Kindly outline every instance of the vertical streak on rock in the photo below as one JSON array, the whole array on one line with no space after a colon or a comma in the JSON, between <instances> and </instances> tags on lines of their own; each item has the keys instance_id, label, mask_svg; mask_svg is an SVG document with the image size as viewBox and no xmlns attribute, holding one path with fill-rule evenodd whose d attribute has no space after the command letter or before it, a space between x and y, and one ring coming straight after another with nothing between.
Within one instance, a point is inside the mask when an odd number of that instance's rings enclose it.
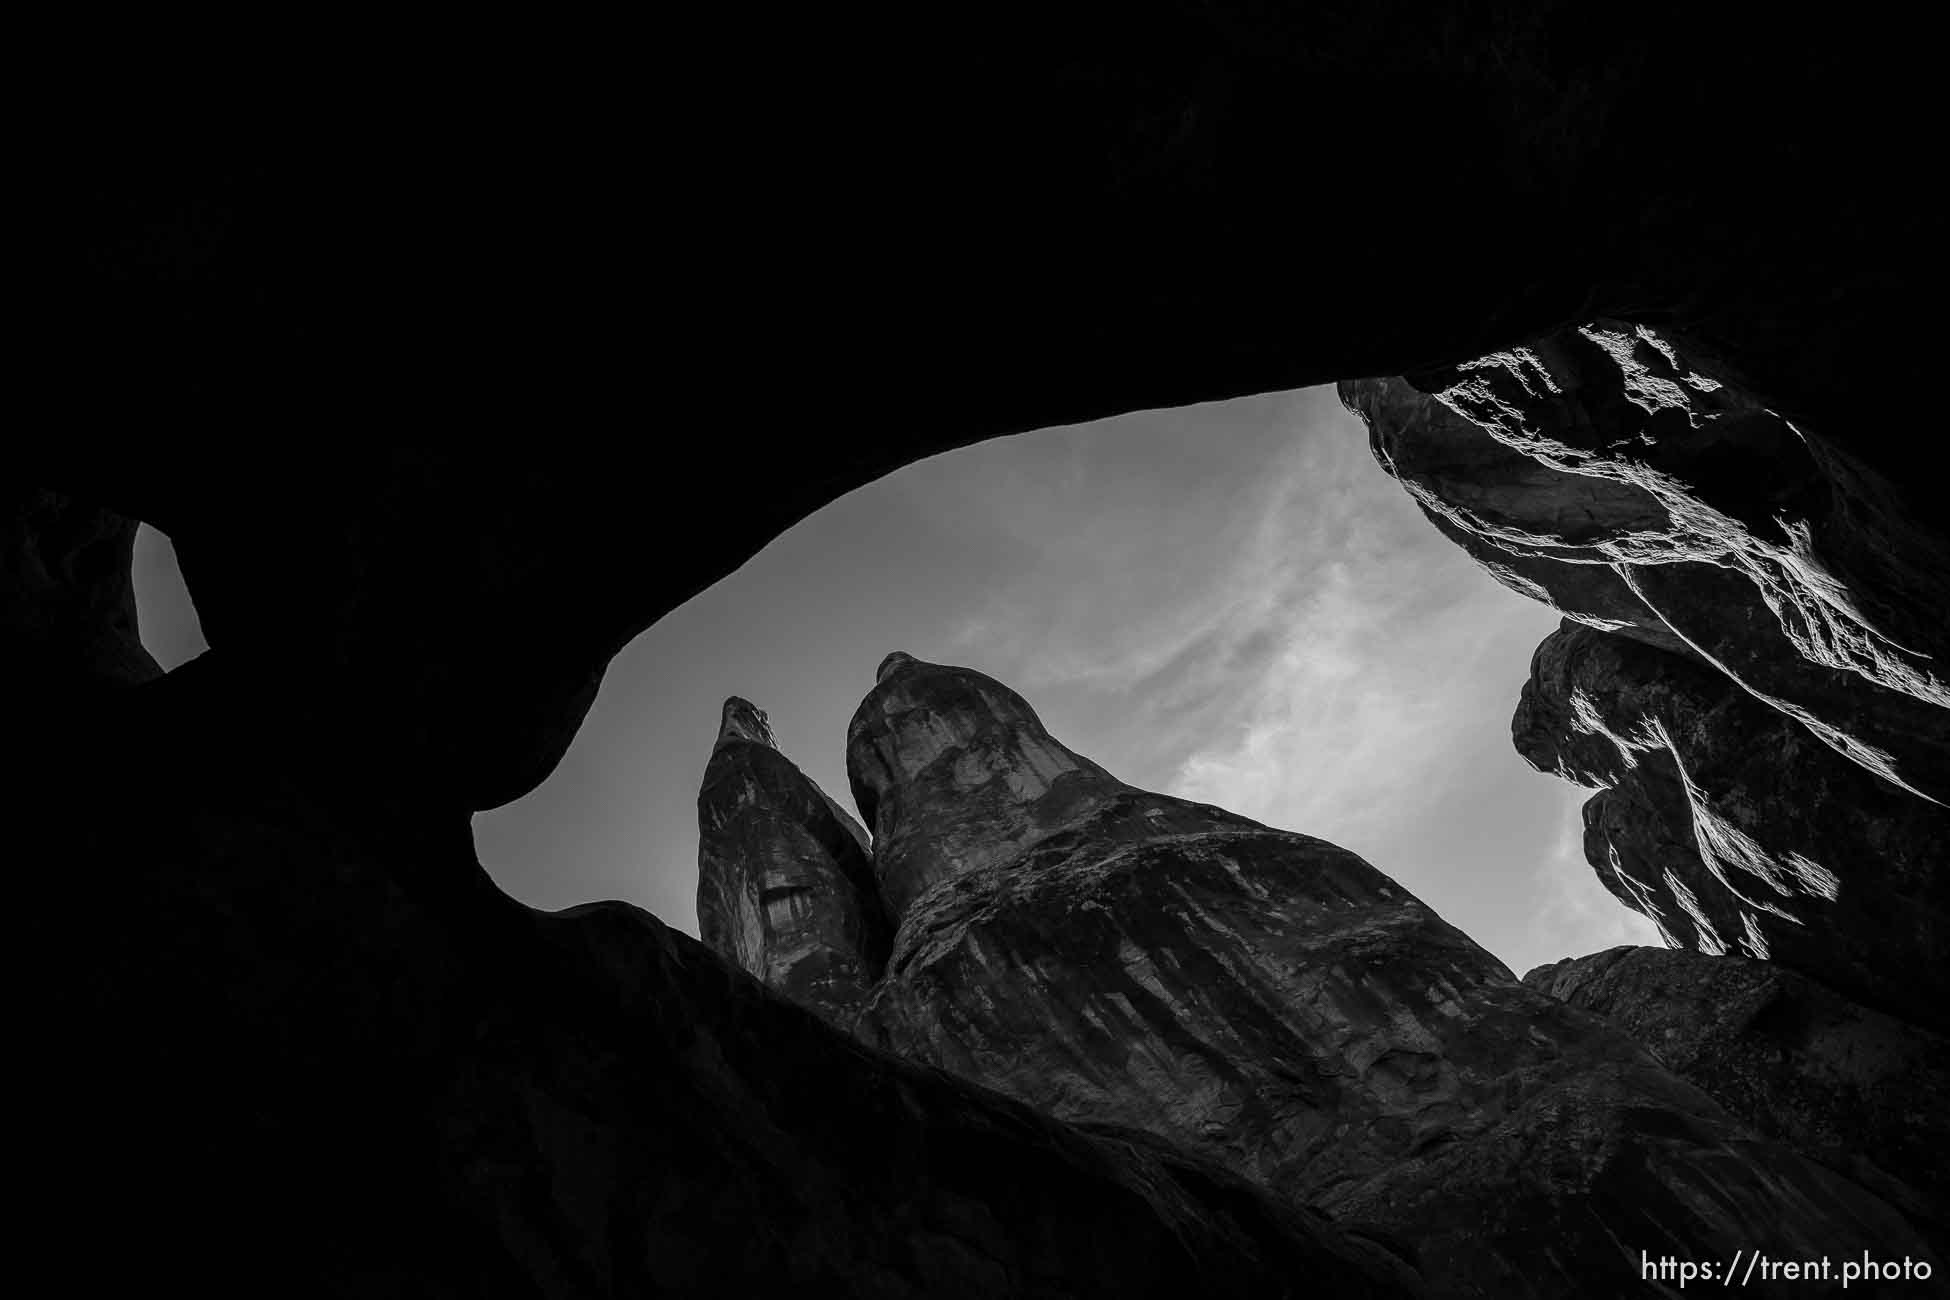
<instances>
[{"instance_id":1,"label":"vertical streak on rock","mask_svg":"<svg viewBox=\"0 0 1950 1300\"><path fill-rule=\"evenodd\" d=\"M848 1024L884 964L889 934L873 884L867 839L855 821L777 750L764 712L734 696L724 704L721 728L699 796L699 923L702 942L786 995L841 1025Z\"/></svg>"},{"instance_id":2,"label":"vertical streak on rock","mask_svg":"<svg viewBox=\"0 0 1950 1300\"><path fill-rule=\"evenodd\" d=\"M846 735L848 771L856 803L874 830L876 874L891 913L898 920L914 900L945 879L1010 858L1032 841L1130 789L1099 766L1055 741L1022 696L983 674L928 663L897 651L881 662L876 686L856 712Z\"/></svg>"}]
</instances>

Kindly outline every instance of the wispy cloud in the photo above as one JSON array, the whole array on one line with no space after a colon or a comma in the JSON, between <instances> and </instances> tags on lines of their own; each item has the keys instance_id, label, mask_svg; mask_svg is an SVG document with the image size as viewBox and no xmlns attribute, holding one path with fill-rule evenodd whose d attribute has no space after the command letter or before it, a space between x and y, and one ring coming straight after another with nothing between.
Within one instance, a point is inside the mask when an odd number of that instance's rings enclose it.
<instances>
[{"instance_id":1,"label":"wispy cloud","mask_svg":"<svg viewBox=\"0 0 1950 1300\"><path fill-rule=\"evenodd\" d=\"M995 594L959 626L952 644L1038 697L1070 701L1086 716L1110 708L1129 733L1118 742L1138 767L1186 795L1322 834L1386 812L1405 784L1424 787L1443 778L1444 737L1488 714L1507 716L1509 703L1460 697L1452 679L1459 663L1475 661L1511 613L1526 613L1421 520L1400 490L1373 465L1357 426L1331 400L1299 401L1265 414L1282 435L1240 465L1237 476L1135 511L1128 500L1068 499L1060 488L1036 489L1018 509L1045 516L1046 559Z\"/></svg>"},{"instance_id":2,"label":"wispy cloud","mask_svg":"<svg viewBox=\"0 0 1950 1300\"><path fill-rule=\"evenodd\" d=\"M1343 489L1361 477L1378 477L1354 438L1312 436L1308 418L1322 405L1316 393L1264 400L1255 448L1243 456L1235 446L1213 460L1225 469L1189 484L1179 475L1124 462L1129 450L1113 430L1065 431L1073 452L1104 461L1078 491L1052 483L1023 484L1013 512L1037 518L1038 561L995 590L955 628L950 647L1004 665L1025 690L1072 690L1121 696L1150 716L1168 716L1222 684L1230 686L1283 654L1286 634L1330 573L1361 510Z\"/></svg>"},{"instance_id":3,"label":"wispy cloud","mask_svg":"<svg viewBox=\"0 0 1950 1300\"><path fill-rule=\"evenodd\" d=\"M1449 766L1456 732L1474 722L1489 721L1482 700L1457 697L1451 677L1459 661L1474 658L1497 616L1464 603L1435 599L1396 564L1362 564L1343 559L1322 564L1271 652L1236 686L1245 715L1182 759L1174 779L1175 793L1224 804L1257 818L1358 844L1377 819L1399 818L1404 797L1426 796L1458 775Z\"/></svg>"},{"instance_id":4,"label":"wispy cloud","mask_svg":"<svg viewBox=\"0 0 1950 1300\"><path fill-rule=\"evenodd\" d=\"M1126 443L1067 430L1066 474L1022 477L1011 484L1013 527L1045 540L1037 559L991 592L957 627L950 652L1022 688L1060 736L1129 780L1333 840L1366 855L1513 964L1643 939L1651 930L1604 893L1559 825L1567 799L1573 818L1582 793L1530 772L1508 746L1508 720L1534 644L1555 624L1554 614L1501 588L1423 520L1405 494L1372 463L1359 426L1325 393L1306 393L1258 409L1258 443L1231 454L1234 473L1184 481L1119 478Z\"/></svg>"},{"instance_id":5,"label":"wispy cloud","mask_svg":"<svg viewBox=\"0 0 1950 1300\"><path fill-rule=\"evenodd\" d=\"M1260 477L1207 483L1203 490L1162 498L1145 489L1157 485L1126 482L1111 494L1068 485L1043 484L1027 492L1043 517L1038 564L992 594L955 628L949 643L957 648L1019 664L1018 679L1025 688L1074 687L1103 691L1159 693L1192 684L1237 653L1243 635L1275 618L1294 595L1293 575L1307 560L1292 544L1292 522L1305 516L1299 476L1289 464Z\"/></svg>"}]
</instances>

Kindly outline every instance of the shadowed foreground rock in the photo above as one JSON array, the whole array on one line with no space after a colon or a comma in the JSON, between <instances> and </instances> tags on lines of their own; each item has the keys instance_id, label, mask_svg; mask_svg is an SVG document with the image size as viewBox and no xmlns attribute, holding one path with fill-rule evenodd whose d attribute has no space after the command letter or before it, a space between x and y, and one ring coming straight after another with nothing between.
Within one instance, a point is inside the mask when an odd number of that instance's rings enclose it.
<instances>
[{"instance_id":1,"label":"shadowed foreground rock","mask_svg":"<svg viewBox=\"0 0 1950 1300\"><path fill-rule=\"evenodd\" d=\"M1537 767L1604 790L1586 806L1586 855L1608 888L1682 944L1779 960L1867 1001L1941 1024L1945 993L1950 777L1950 541L1937 510L1919 511L1917 494L1853 454L1866 441L1857 419L1792 423L1708 349L1648 327L1601 321L1537 338L1525 346L1413 377L1343 382L1342 399L1367 422L1375 455L1438 527L1511 588L1557 607L1573 622L1540 646L1514 725L1518 750Z\"/></svg>"},{"instance_id":2,"label":"shadowed foreground rock","mask_svg":"<svg viewBox=\"0 0 1950 1300\"><path fill-rule=\"evenodd\" d=\"M604 1009L618 981L556 978L540 924L495 892L466 847L466 818L535 788L577 732L607 663L633 636L845 491L926 456L985 437L1358 375L1409 373L1596 315L1636 313L1709 337L1804 408L1860 422L1852 446L1867 464L1913 465L1903 433L1935 368L1935 331L1915 327L1916 273L1940 241L1912 133L1889 128L1926 119L1934 44L1879 25L1778 5L1765 20L1690 5L1675 23L1639 6L1090 6L923 18L700 6L670 19L676 52L645 77L642 42L524 23L453 58L401 60L403 90L335 71L360 87L316 97L319 121L290 126L227 99L221 122L180 123L182 69L99 139L59 147L71 174L27 184L23 257L52 292L23 306L20 406L36 414L5 448L12 486L158 527L174 541L211 650L190 667L123 691L133 630L116 622L124 577L45 537L8 530L4 716L8 860L22 896L11 950L21 1142L13 1150L22 1237L71 1293L140 1294L188 1278L205 1294L601 1295L600 1277L723 1275L792 1285L778 1233L814 1228L766 1199L770 1169L725 1164L735 1141L763 1144L819 1205L872 1193L869 1166L802 1159L849 1101L806 1091L794 1062L768 1050L755 1089L785 1091L785 1110L735 1106L719 1131L680 1132L699 1104L630 1109L718 1069L744 1003L653 991L710 1023L637 1072L627 1055L654 1033ZM1028 1225L1021 1258L1089 1234L1089 1196ZM1152 1263L1155 1218L1117 1221L1118 1252ZM644 1172L627 1153L686 1152ZM888 1248L913 1260L926 1230Z\"/></svg>"},{"instance_id":3,"label":"shadowed foreground rock","mask_svg":"<svg viewBox=\"0 0 1950 1300\"><path fill-rule=\"evenodd\" d=\"M139 640L131 567L137 522L95 505L81 503L57 493L10 485L0 491L0 664L0 676L13 683L35 683L39 690L54 697L103 685L128 686L155 679L162 671Z\"/></svg>"},{"instance_id":4,"label":"shadowed foreground rock","mask_svg":"<svg viewBox=\"0 0 1950 1300\"><path fill-rule=\"evenodd\" d=\"M1896 1213L1863 1189L1754 1134L1616 1030L1518 983L1502 965L1357 856L1325 842L1126 785L1052 738L1022 697L982 673L891 655L847 731L848 775L874 834L876 876L900 923L886 971L858 1025L862 1037L1003 1090L1057 1117L1140 1127L1245 1172L1292 1204L1309 1204L1414 1248L1435 1294L1488 1297L1656 1294L1637 1280L1638 1250L1705 1259L1765 1239L1781 1253L1820 1253L1841 1241L1912 1254L1920 1244Z\"/></svg>"},{"instance_id":5,"label":"shadowed foreground rock","mask_svg":"<svg viewBox=\"0 0 1950 1300\"><path fill-rule=\"evenodd\" d=\"M870 1297L1092 1296L1405 1297L1421 1293L1412 1271L1388 1251L1337 1231L1321 1217L1286 1208L1233 1175L1135 1133L1082 1133L977 1086L870 1051L636 910L613 904L573 910L556 921L563 941L589 954L642 1019L657 1064L632 1102L630 1130L653 1135L641 1165L617 1178L618 1189L652 1212L645 1254L653 1281L675 1293L757 1294L785 1278L816 1293ZM723 1231L727 1222L747 1227L734 1239Z\"/></svg>"},{"instance_id":6,"label":"shadowed foreground rock","mask_svg":"<svg viewBox=\"0 0 1950 1300\"><path fill-rule=\"evenodd\" d=\"M1950 1149L1950 1119L1943 1102L1950 1085L1950 1041L1897 1019L1868 1010L1775 963L1653 948L1622 947L1537 968L1524 976L1525 984L1605 1019L1648 1047L1670 1068L1767 1134L1871 1187L1911 1217L1941 1251L1946 1235L1950 1188L1940 1153Z\"/></svg>"},{"instance_id":7,"label":"shadowed foreground rock","mask_svg":"<svg viewBox=\"0 0 1950 1300\"><path fill-rule=\"evenodd\" d=\"M788 1284L822 1296L939 1297L1414 1295L1413 1276L1397 1259L1145 1135L1085 1134L980 1087L869 1049L634 907L606 902L543 915L507 900L479 870L465 824L380 822L311 799L317 772L190 744L181 767L156 771L114 817L77 825L69 844L78 861L114 864L116 886L88 908L88 960L42 998L20 1028L32 1041L111 1045L120 1068L81 1078L27 1072L20 1101L35 1114L89 1115L87 1130L42 1125L21 1134L15 1152L36 1179L37 1247L59 1262L65 1295L139 1294L139 1278L194 1277L196 1294L507 1300L761 1295ZM70 753L114 739L116 752L142 752L223 703L224 680L200 659L130 696L136 728L83 729ZM115 1250L84 1249L112 1224Z\"/></svg>"}]
</instances>

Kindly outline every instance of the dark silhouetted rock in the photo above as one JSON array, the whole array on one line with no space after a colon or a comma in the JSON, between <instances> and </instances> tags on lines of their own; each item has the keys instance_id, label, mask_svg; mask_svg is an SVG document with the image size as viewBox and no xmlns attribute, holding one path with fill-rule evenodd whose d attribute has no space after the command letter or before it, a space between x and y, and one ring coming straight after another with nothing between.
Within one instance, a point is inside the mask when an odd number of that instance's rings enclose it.
<instances>
[{"instance_id":1,"label":"dark silhouetted rock","mask_svg":"<svg viewBox=\"0 0 1950 1300\"><path fill-rule=\"evenodd\" d=\"M59 696L138 684L160 676L162 671L140 642L131 568L137 522L52 492L10 487L0 495L0 644L0 677L41 694Z\"/></svg>"},{"instance_id":2,"label":"dark silhouetted rock","mask_svg":"<svg viewBox=\"0 0 1950 1300\"><path fill-rule=\"evenodd\" d=\"M1537 968L1523 977L1526 984L1604 1018L1652 1049L1668 1067L1768 1134L1854 1178L1909 1214L1942 1247L1950 1221L1950 1183L1940 1153L1950 1149L1950 1118L1943 1103L1950 1086L1950 1041L1898 1019L1867 1009L1778 964L1655 948L1622 947Z\"/></svg>"},{"instance_id":3,"label":"dark silhouetted rock","mask_svg":"<svg viewBox=\"0 0 1950 1300\"><path fill-rule=\"evenodd\" d=\"M21 437L8 450L27 481L156 525L174 541L211 646L279 690L278 708L421 794L463 810L496 806L534 787L559 757L601 668L626 641L831 499L914 460L985 438L1101 416L1455 363L1596 314L1652 314L1704 338L1810 410L1860 422L1860 446L1888 461L1935 345L1901 321L1937 236L1927 174L1892 121L1917 120L1933 102L1918 43L1809 14L1684 11L1683 42L1633 8L1499 5L1426 16L1423 5L1380 3L1327 12L1220 3L1029 7L907 28L927 59L888 58L879 13L686 11L672 48L739 48L736 91L700 62L644 82L622 42L584 42L576 59L529 70L534 92L510 101L495 57L443 61L442 78L362 79L362 118L328 102L265 145L236 114L190 126L169 120L167 94L64 153L74 174L36 189L37 212L65 237L19 368L85 437ZM1327 202L1314 158L1379 160L1359 201ZM691 502L657 498L648 484L732 485L701 536ZM616 160L641 149L645 116L688 124L656 147L655 183ZM654 438L618 440L616 414L658 400ZM805 413L846 408L843 434L810 435ZM676 432L720 427L736 394L738 437ZM505 55L544 64L527 33Z\"/></svg>"},{"instance_id":4,"label":"dark silhouetted rock","mask_svg":"<svg viewBox=\"0 0 1950 1300\"><path fill-rule=\"evenodd\" d=\"M131 1294L134 1276L195 1276L198 1294L510 1300L764 1295L788 1281L808 1294L891 1297L1304 1295L1317 1285L1373 1298L1413 1295L1413 1275L1393 1255L1142 1136L1085 1135L992 1092L869 1049L633 907L611 902L540 914L502 897L479 871L465 827L435 822L384 837L305 795L312 774L193 746L192 762L154 772L116 817L75 827L77 860L114 864L115 885L88 908L89 959L17 1026L29 1042L71 1041L74 1022L113 1047L122 1072L22 1079L21 1105L94 1117L87 1133L43 1125L21 1135L16 1156L49 1173L34 1183L45 1248L59 1247L63 1288L81 1295ZM221 702L204 656L143 690L142 729L111 738L140 751ZM190 1212L176 1196L227 1234L221 1242L181 1231ZM468 894L426 892L429 880L475 880ZM116 1250L78 1248L113 1222ZM172 944L139 941L160 928Z\"/></svg>"},{"instance_id":5,"label":"dark silhouetted rock","mask_svg":"<svg viewBox=\"0 0 1950 1300\"><path fill-rule=\"evenodd\" d=\"M1819 1252L1846 1238L1867 1247L1916 1249L1901 1219L1867 1192L1754 1135L1612 1028L1520 985L1500 963L1355 854L1210 807L1131 788L1052 739L1022 697L980 672L892 657L848 728L849 775L873 827L882 886L906 896L892 955L860 1030L897 1051L1002 1089L1055 1116L1141 1127L1242 1169L1287 1198L1414 1245L1438 1294L1464 1296L1562 1296L1630 1292L1639 1249L1702 1258L1752 1247L1757 1232L1785 1253Z\"/></svg>"},{"instance_id":6,"label":"dark silhouetted rock","mask_svg":"<svg viewBox=\"0 0 1950 1300\"><path fill-rule=\"evenodd\" d=\"M777 750L764 712L736 696L724 703L721 728L699 795L699 934L705 944L773 989L847 1027L884 965L890 932L875 890L867 838L856 822Z\"/></svg>"},{"instance_id":7,"label":"dark silhouetted rock","mask_svg":"<svg viewBox=\"0 0 1950 1300\"><path fill-rule=\"evenodd\" d=\"M1935 45L1809 7L1675 9L1671 23L1639 6L1248 6L1230 2L963 14L693 7L668 20L675 59L646 78L640 40L585 39L560 58L545 27L475 34L465 58L403 59L398 81L344 72L310 123L228 105L218 121L172 121L184 68L157 56L172 84L91 140L63 132L65 175L26 184L23 260L53 292L23 305L17 405L36 414L5 448L10 482L157 526L172 538L211 650L165 679L102 693L79 637L60 662L0 679L10 758L5 848L22 890L14 990L25 1133L10 1154L24 1204L17 1235L76 1274L67 1289L129 1295L186 1276L205 1294L576 1295L642 1277L644 1236L669 1290L746 1295L792 1285L792 1242L915 1266L936 1221L823 1214L872 1190L869 1144L784 1042L757 1042L787 1002L645 991L692 1017L678 1055L626 1059L653 1031L599 1012L618 980L546 979L532 917L497 894L465 847L467 815L528 792L556 766L619 648L822 505L902 465L979 439L1112 414L1456 363L1577 319L1629 313L1711 341L1721 355L1919 502L1941 496L1903 437L1935 375L1938 342L1913 319L1940 222L1911 131L1935 95ZM1031 1260L1087 1237L1175 1284L1156 1216L1106 1219L1087 1190L998 1221ZM630 1108L720 1062L727 1042L778 1106ZM907 1168L955 1168L925 1123L899 1129ZM650 946L633 951L634 979L678 978ZM7 665L46 661L9 622ZM816 1192L769 1200L777 1166ZM846 1157L800 1159L837 1131Z\"/></svg>"},{"instance_id":8,"label":"dark silhouetted rock","mask_svg":"<svg viewBox=\"0 0 1950 1300\"><path fill-rule=\"evenodd\" d=\"M611 903L563 914L561 940L589 952L642 1020L656 1062L632 1108L651 1160L617 1183L650 1212L646 1258L669 1290L752 1294L786 1278L814 1293L889 1296L1293 1296L1316 1293L1398 1298L1420 1293L1413 1271L1388 1250L1338 1231L1321 1216L1285 1207L1232 1174L1136 1133L1082 1133L982 1087L872 1051L795 1007L637 910Z\"/></svg>"}]
</instances>

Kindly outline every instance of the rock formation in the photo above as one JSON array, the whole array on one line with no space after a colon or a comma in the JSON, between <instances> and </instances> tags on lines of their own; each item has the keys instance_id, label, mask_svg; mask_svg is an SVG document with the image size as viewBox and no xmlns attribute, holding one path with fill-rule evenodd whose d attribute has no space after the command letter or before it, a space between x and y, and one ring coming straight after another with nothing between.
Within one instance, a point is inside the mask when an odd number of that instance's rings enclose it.
<instances>
[{"instance_id":1,"label":"rock formation","mask_svg":"<svg viewBox=\"0 0 1950 1300\"><path fill-rule=\"evenodd\" d=\"M849 1025L884 966L890 933L874 886L868 839L855 821L778 752L764 712L735 697L725 702L721 729L698 797L700 842L698 914L701 940L784 995L842 1026Z\"/></svg>"},{"instance_id":2,"label":"rock formation","mask_svg":"<svg viewBox=\"0 0 1950 1300\"><path fill-rule=\"evenodd\" d=\"M1614 893L1658 922L1673 942L1781 960L1859 998L1941 1023L1949 898L1941 868L1950 838L1950 627L1950 534L1909 508L1906 493L1814 429L1794 424L1683 341L1643 326L1602 321L1417 378L1344 382L1342 398L1368 422L1376 455L1439 527L1507 585L1561 609L1571 622L1539 648L1514 726L1519 751L1538 767L1602 789L1586 808L1587 857Z\"/></svg>"},{"instance_id":3,"label":"rock formation","mask_svg":"<svg viewBox=\"0 0 1950 1300\"><path fill-rule=\"evenodd\" d=\"M1745 1119L1879 1191L1939 1243L1944 1239L1944 1187L1923 1152L1943 1146L1944 1030L1950 1023L1950 676L1950 535L1913 490L1857 454L1868 442L1854 419L1796 406L1793 380L1775 371L1765 392L1711 346L1654 328L1599 320L1451 368L1341 385L1342 399L1368 422L1375 454L1441 530L1508 586L1562 610L1567 621L1538 647L1511 726L1516 748L1531 764L1597 790L1584 807L1586 857L1611 892L1691 953L1625 948L1534 971L1526 982L1612 1020Z\"/></svg>"},{"instance_id":4,"label":"rock formation","mask_svg":"<svg viewBox=\"0 0 1950 1300\"><path fill-rule=\"evenodd\" d=\"M984 674L892 654L847 730L848 777L874 833L874 874L899 926L885 973L857 1024L862 1038L1006 1092L1061 1119L1143 1129L1244 1172L1291 1204L1321 1206L1346 1225L1410 1245L1439 1296L1568 1296L1616 1286L1633 1271L1615 1243L1629 1239L1655 1254L1731 1255L1736 1237L1764 1221L1781 1251L1817 1251L1838 1239L1913 1251L1910 1230L1877 1198L1753 1134L1615 1030L1518 983L1499 963L1358 857L1328 843L1127 785L1052 737L1022 697ZM1557 1239L1546 1259L1528 1250L1545 1222Z\"/></svg>"},{"instance_id":5,"label":"rock formation","mask_svg":"<svg viewBox=\"0 0 1950 1300\"><path fill-rule=\"evenodd\" d=\"M1826 745L1894 784L1939 801L1950 794L1950 681L1943 667L1950 631L1939 613L1950 601L1945 538L1901 511L1892 487L1691 358L1672 340L1647 327L1598 321L1417 380L1358 381L1342 384L1343 399L1368 422L1378 459L1494 574L1584 623L1692 654L1803 724Z\"/></svg>"},{"instance_id":6,"label":"rock formation","mask_svg":"<svg viewBox=\"0 0 1950 1300\"><path fill-rule=\"evenodd\" d=\"M114 570L44 562L80 553L40 517L5 534L6 849L20 889L14 994L27 1130L11 1153L25 1203L18 1235L109 1295L194 1276L203 1294L601 1295L649 1273L678 1294L780 1289L808 1257L860 1294L944 1289L918 1263L960 1232L1024 1264L998 1284L1021 1293L1279 1292L1264 1274L1192 1278L1244 1259L1239 1233L1175 1234L1170 1217L1051 1173L1058 1195L1012 1211L1052 1171L1096 1160L1038 1121L1023 1129L1025 1179L964 1171L1006 1120L955 1126L948 1102L849 1127L863 1091L820 1092L821 1069L860 1050L694 947L588 913L542 919L499 896L467 845L469 813L520 797L554 769L621 646L824 503L902 465L978 439L1127 411L1452 364L1581 318L1627 314L1709 339L1793 415L1853 420L1847 450L1918 502L1935 496L1901 435L1934 374L1935 332L1918 327L1916 273L1938 244L1930 180L1902 123L1926 120L1933 46L1825 12L1561 5L1268 7L1222 2L942 16L691 7L668 19L670 64L645 77L640 41L475 33L466 58L401 59L403 75L316 97L318 122L280 122L260 95L229 99L220 121L174 121L184 67L158 55L173 83L93 139L63 131L63 174L25 184L27 301L8 486L169 534L212 649L164 679L135 683L90 648L130 644ZM1229 1185L1186 1173L1192 1201L1243 1205ZM1271 1272L1312 1286L1325 1269L1280 1256ZM870 1154L908 1161L883 1200ZM560 954L622 954L559 977ZM668 1014L668 1037L615 1005Z\"/></svg>"},{"instance_id":7,"label":"rock formation","mask_svg":"<svg viewBox=\"0 0 1950 1300\"><path fill-rule=\"evenodd\" d=\"M1833 753L1796 719L1761 702L1700 661L1568 621L1538 648L1512 724L1517 750L1533 765L1599 790L1585 805L1586 856L1615 896L1654 919L1671 943L1711 954L1734 952L1781 962L1871 1005L1893 1010L1918 1023L1944 1025L1950 1001L1950 873L1940 870L1950 838L1950 811L1914 796Z\"/></svg>"},{"instance_id":8,"label":"rock formation","mask_svg":"<svg viewBox=\"0 0 1950 1300\"><path fill-rule=\"evenodd\" d=\"M1653 1050L1669 1068L1766 1133L1847 1174L1905 1211L1940 1247L1950 1236L1950 1182L1939 1154L1950 1149L1950 1119L1941 1102L1950 1083L1950 1041L1893 1017L1871 1011L1776 963L1652 948L1623 947L1538 968L1524 976L1525 984L1604 1018Z\"/></svg>"},{"instance_id":9,"label":"rock formation","mask_svg":"<svg viewBox=\"0 0 1950 1300\"><path fill-rule=\"evenodd\" d=\"M220 710L240 715L210 654L128 693L132 708L41 742L47 773L66 774L128 763L143 779L126 784L114 815L65 820L65 852L24 885L40 915L87 885L57 869L103 873L80 923L22 941L46 962L15 1026L25 1042L98 1056L104 1068L81 1076L48 1061L20 1072L19 1105L69 1122L28 1125L13 1148L33 1179L36 1237L75 1294L139 1294L141 1279L194 1276L198 1294L510 1300L763 1295L786 1280L812 1294L986 1300L994 1296L1303 1296L1316 1282L1378 1300L1415 1294L1413 1273L1389 1251L1266 1197L1238 1178L1140 1135L1084 1134L995 1093L869 1049L634 907L610 902L539 914L496 892L474 856L466 823L320 800L323 776L299 754L264 762L281 720L264 719L265 747L204 739L197 723ZM115 1248L84 1249L106 1232Z\"/></svg>"},{"instance_id":10,"label":"rock formation","mask_svg":"<svg viewBox=\"0 0 1950 1300\"><path fill-rule=\"evenodd\" d=\"M1421 1293L1414 1271L1389 1249L1262 1195L1234 1175L1137 1133L1081 1132L975 1085L865 1049L637 910L612 903L549 918L555 942L583 956L601 984L616 990L640 1046L622 1060L550 1042L511 1098L476 1127L483 1144L522 1125L575 1198L607 1193L607 1205L572 1227L571 1239L642 1265L651 1286L589 1287L590 1294L764 1294L785 1279L808 1294L931 1297L1189 1295L1300 1297L1318 1293L1399 1300ZM501 1223L516 1235L534 1212L515 1201L517 1178L495 1169ZM608 1155L599 1179L578 1168L579 1144L596 1141ZM719 1249L728 1224L740 1225L737 1251ZM585 1066L572 1095L563 1066ZM493 1071L480 1082L497 1093L508 1088Z\"/></svg>"},{"instance_id":11,"label":"rock formation","mask_svg":"<svg viewBox=\"0 0 1950 1300\"><path fill-rule=\"evenodd\" d=\"M1027 845L1067 823L1083 819L1130 791L1097 765L1050 738L1022 697L981 674L926 665L902 651L884 658L876 673L877 686L847 734L847 770L855 802L873 829L875 873L891 914L899 923L915 903L942 882L1015 859Z\"/></svg>"}]
</instances>

